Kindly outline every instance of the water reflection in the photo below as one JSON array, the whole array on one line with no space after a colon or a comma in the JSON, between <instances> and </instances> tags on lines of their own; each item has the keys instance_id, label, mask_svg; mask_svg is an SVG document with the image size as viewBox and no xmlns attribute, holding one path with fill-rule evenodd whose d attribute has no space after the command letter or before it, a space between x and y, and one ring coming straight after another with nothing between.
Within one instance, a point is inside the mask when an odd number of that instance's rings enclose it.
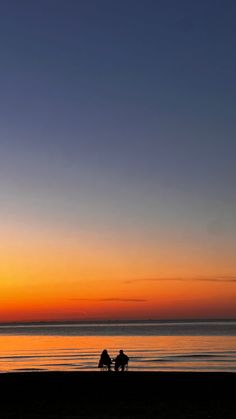
<instances>
[{"instance_id":1,"label":"water reflection","mask_svg":"<svg viewBox=\"0 0 236 419\"><path fill-rule=\"evenodd\" d=\"M112 357L116 355L120 348L124 348L130 358L130 370L149 370L158 371L173 370L228 371L236 371L236 336L230 336L115 336L19 336L1 335L0 340L0 371L45 370L62 370L66 371L77 370L97 370L98 359L102 349L107 348Z\"/></svg>"}]
</instances>

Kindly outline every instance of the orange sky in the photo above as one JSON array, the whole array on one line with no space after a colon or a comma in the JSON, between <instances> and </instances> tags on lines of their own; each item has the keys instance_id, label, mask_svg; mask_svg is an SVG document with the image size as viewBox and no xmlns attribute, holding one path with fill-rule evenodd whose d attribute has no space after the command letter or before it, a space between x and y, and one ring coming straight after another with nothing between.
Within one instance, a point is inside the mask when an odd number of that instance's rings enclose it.
<instances>
[{"instance_id":1,"label":"orange sky","mask_svg":"<svg viewBox=\"0 0 236 419\"><path fill-rule=\"evenodd\" d=\"M204 248L204 252L195 253L191 246L182 248L172 243L171 248L166 242L158 243L138 242L133 239L122 242L122 238L113 242L90 233L78 235L64 230L42 229L30 224L5 225L2 230L1 245L0 321L12 321L90 319L138 319L211 318L236 318L236 282L233 274L234 262L229 253L223 254L217 259L211 249Z\"/></svg>"}]
</instances>

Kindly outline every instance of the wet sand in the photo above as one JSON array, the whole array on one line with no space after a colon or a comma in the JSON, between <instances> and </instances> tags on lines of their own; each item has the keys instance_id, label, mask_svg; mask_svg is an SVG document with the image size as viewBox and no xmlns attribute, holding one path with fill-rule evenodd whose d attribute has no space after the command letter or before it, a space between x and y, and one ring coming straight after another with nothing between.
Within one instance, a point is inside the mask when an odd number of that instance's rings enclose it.
<instances>
[{"instance_id":1,"label":"wet sand","mask_svg":"<svg viewBox=\"0 0 236 419\"><path fill-rule=\"evenodd\" d=\"M235 391L236 387L236 373L183 373L133 372L129 371L124 373L104 372L97 372L29 372L0 374L0 418L32 418L61 419L84 418L95 419L136 418L183 419L187 418L196 419L228 419L236 417Z\"/></svg>"}]
</instances>

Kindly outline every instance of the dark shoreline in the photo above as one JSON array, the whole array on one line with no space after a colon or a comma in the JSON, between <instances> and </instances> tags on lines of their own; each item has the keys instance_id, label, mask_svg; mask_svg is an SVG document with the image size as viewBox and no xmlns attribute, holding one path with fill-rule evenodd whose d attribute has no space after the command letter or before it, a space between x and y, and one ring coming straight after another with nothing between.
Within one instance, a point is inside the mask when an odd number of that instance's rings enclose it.
<instances>
[{"instance_id":1,"label":"dark shoreline","mask_svg":"<svg viewBox=\"0 0 236 419\"><path fill-rule=\"evenodd\" d=\"M236 417L235 401L236 373L170 372L134 372L130 371L121 373L95 371L97 372L32 372L4 373L0 374L0 418L49 418L53 419L60 418L93 418L106 419L121 418L125 419L132 418L182 418L189 418L193 419L202 418L227 419Z\"/></svg>"}]
</instances>

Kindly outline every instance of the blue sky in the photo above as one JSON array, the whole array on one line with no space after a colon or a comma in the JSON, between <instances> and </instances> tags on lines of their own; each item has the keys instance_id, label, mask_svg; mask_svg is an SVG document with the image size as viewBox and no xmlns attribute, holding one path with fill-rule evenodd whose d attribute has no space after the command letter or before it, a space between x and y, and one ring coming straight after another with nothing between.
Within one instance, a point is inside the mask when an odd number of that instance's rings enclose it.
<instances>
[{"instance_id":1,"label":"blue sky","mask_svg":"<svg viewBox=\"0 0 236 419\"><path fill-rule=\"evenodd\" d=\"M0 182L2 201L2 217L33 219L35 223L64 224L71 228L91 228L100 231L112 230L114 235L133 234L139 228L147 239L162 235L177 240L205 242L206 237L213 241L220 240L232 253L235 245L236 211L235 183L236 179L235 152L236 64L235 46L236 36L235 26L236 6L235 1L141 1L137 0L117 1L99 0L69 1L63 0L19 1L1 1L0 10L0 40L1 48L0 81L1 100L0 109Z\"/></svg>"}]
</instances>

